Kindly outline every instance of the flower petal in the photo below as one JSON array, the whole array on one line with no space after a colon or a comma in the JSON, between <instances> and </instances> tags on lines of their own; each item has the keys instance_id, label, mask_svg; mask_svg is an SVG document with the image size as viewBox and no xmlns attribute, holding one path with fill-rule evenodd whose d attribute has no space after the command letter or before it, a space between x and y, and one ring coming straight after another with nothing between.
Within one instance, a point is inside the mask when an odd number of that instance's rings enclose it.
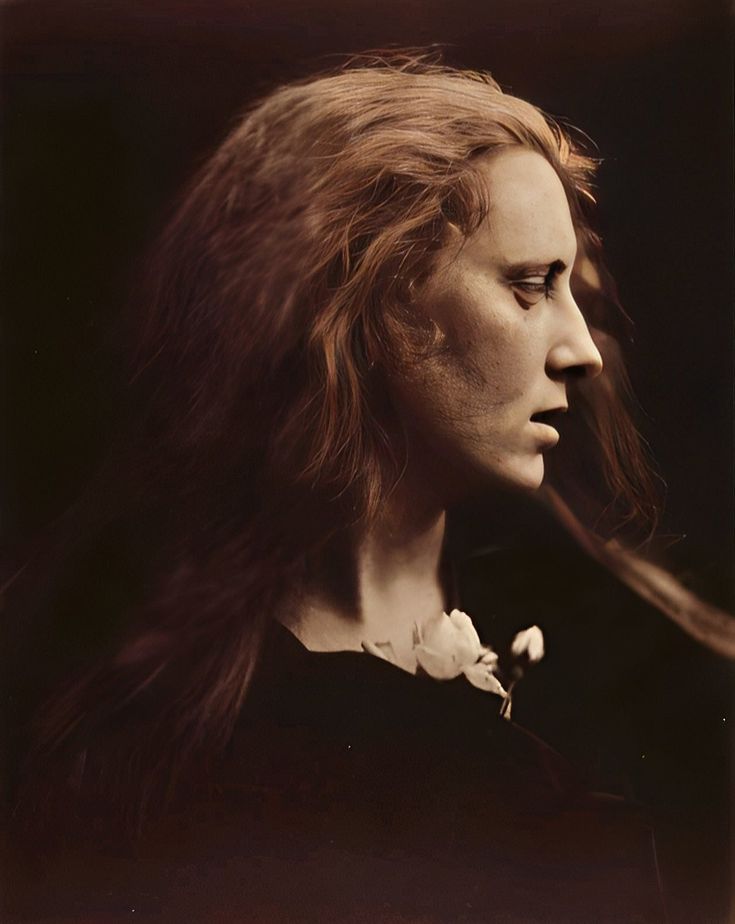
<instances>
[{"instance_id":1,"label":"flower petal","mask_svg":"<svg viewBox=\"0 0 735 924\"><path fill-rule=\"evenodd\" d=\"M455 655L451 652L438 651L425 645L418 645L414 649L418 665L428 674L436 679L452 679L458 676L462 672L462 668L457 662Z\"/></svg>"},{"instance_id":2,"label":"flower petal","mask_svg":"<svg viewBox=\"0 0 735 924\"><path fill-rule=\"evenodd\" d=\"M417 669L417 661L414 651L402 651L400 655L396 653L395 649L390 641L374 643L369 641L362 641L361 645L364 651L369 654L380 658L414 675Z\"/></svg>"},{"instance_id":3,"label":"flower petal","mask_svg":"<svg viewBox=\"0 0 735 924\"><path fill-rule=\"evenodd\" d=\"M541 629L535 625L516 634L511 645L511 652L516 658L526 657L531 664L539 661L543 658L545 651L543 634Z\"/></svg>"},{"instance_id":4,"label":"flower petal","mask_svg":"<svg viewBox=\"0 0 735 924\"><path fill-rule=\"evenodd\" d=\"M368 641L362 641L361 646L365 652L394 664L397 663L395 654L391 642L372 643Z\"/></svg>"},{"instance_id":5,"label":"flower petal","mask_svg":"<svg viewBox=\"0 0 735 924\"><path fill-rule=\"evenodd\" d=\"M490 692L502 697L506 697L506 692L488 665L478 662L478 663L464 669L463 673L472 685L485 691Z\"/></svg>"},{"instance_id":6,"label":"flower petal","mask_svg":"<svg viewBox=\"0 0 735 924\"><path fill-rule=\"evenodd\" d=\"M449 615L449 619L456 632L456 644L458 656L462 663L469 665L477 661L483 651L479 636L469 615L455 608Z\"/></svg>"},{"instance_id":7,"label":"flower petal","mask_svg":"<svg viewBox=\"0 0 735 924\"><path fill-rule=\"evenodd\" d=\"M426 620L420 630L420 644L441 652L454 652L456 631L446 613L442 613L433 616Z\"/></svg>"},{"instance_id":8,"label":"flower petal","mask_svg":"<svg viewBox=\"0 0 735 924\"><path fill-rule=\"evenodd\" d=\"M481 664L491 665L493 670L494 670L498 663L499 658L496 652L491 648L487 646L482 646L479 660Z\"/></svg>"}]
</instances>

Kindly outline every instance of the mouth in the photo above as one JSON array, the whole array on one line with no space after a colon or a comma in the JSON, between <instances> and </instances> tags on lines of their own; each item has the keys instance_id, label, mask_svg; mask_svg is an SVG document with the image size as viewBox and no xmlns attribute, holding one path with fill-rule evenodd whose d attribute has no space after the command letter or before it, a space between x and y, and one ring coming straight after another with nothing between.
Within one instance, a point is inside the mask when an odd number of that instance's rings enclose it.
<instances>
[{"instance_id":1,"label":"mouth","mask_svg":"<svg viewBox=\"0 0 735 924\"><path fill-rule=\"evenodd\" d=\"M530 417L531 422L543 424L549 426L555 426L568 409L565 405L560 407L554 408L535 413Z\"/></svg>"},{"instance_id":2,"label":"mouth","mask_svg":"<svg viewBox=\"0 0 735 924\"><path fill-rule=\"evenodd\" d=\"M537 429L536 435L543 449L549 449L554 447L560 440L560 435L556 427L560 419L567 411L567 407L557 407L538 412L533 414L530 419L531 423L535 425Z\"/></svg>"}]
</instances>

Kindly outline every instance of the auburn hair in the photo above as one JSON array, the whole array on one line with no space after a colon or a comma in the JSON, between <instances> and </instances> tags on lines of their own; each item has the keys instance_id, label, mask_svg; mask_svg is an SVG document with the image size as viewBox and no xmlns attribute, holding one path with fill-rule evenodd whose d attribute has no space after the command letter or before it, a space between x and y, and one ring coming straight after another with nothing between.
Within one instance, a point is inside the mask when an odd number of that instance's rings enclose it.
<instances>
[{"instance_id":1,"label":"auburn hair","mask_svg":"<svg viewBox=\"0 0 735 924\"><path fill-rule=\"evenodd\" d=\"M195 767L205 769L227 742L251 680L265 626L335 534L367 525L403 471L402 446L396 441L391 398L379 373L381 365L431 349L432 335L412 308L412 292L429 273L449 221L470 236L488 212L485 190L477 158L519 144L544 156L563 182L584 249L600 267L599 246L587 223L595 162L560 125L523 100L504 93L490 75L450 68L412 54L358 59L333 72L277 88L252 106L182 194L136 288L130 315L135 343L131 389L135 423L125 438L127 497L134 514L156 520L156 575L115 644L85 675L54 695L37 720L31 766L64 766L72 790L100 786L117 799L128 822L136 823ZM650 480L639 438L628 414L619 363L613 361L600 379L583 386L608 483L639 515L647 510ZM606 360L617 349L610 335L599 340Z\"/></svg>"}]
</instances>

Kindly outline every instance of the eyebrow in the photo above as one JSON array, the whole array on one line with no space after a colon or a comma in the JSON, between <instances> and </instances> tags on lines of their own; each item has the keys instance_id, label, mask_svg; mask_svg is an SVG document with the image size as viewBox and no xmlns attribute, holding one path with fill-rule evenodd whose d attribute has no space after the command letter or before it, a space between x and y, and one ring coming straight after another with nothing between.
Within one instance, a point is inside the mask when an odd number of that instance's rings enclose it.
<instances>
[{"instance_id":1,"label":"eyebrow","mask_svg":"<svg viewBox=\"0 0 735 924\"><path fill-rule=\"evenodd\" d=\"M502 271L510 278L519 278L525 275L559 275L567 268L567 264L563 261L559 259L544 263L533 263L525 262L505 264Z\"/></svg>"}]
</instances>

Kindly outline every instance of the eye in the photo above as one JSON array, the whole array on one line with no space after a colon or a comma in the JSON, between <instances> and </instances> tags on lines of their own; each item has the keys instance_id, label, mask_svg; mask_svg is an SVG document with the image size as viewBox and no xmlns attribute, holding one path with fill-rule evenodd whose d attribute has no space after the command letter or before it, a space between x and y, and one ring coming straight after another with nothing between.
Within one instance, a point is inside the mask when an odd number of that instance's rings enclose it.
<instances>
[{"instance_id":1,"label":"eye","mask_svg":"<svg viewBox=\"0 0 735 924\"><path fill-rule=\"evenodd\" d=\"M513 286L525 292L532 294L536 294L543 295L547 294L550 288L551 281L548 276L535 276L514 281Z\"/></svg>"},{"instance_id":2,"label":"eye","mask_svg":"<svg viewBox=\"0 0 735 924\"><path fill-rule=\"evenodd\" d=\"M553 273L545 275L537 275L520 278L512 281L511 286L525 304L534 305L543 298L550 298L553 293Z\"/></svg>"},{"instance_id":3,"label":"eye","mask_svg":"<svg viewBox=\"0 0 735 924\"><path fill-rule=\"evenodd\" d=\"M555 293L555 280L566 270L566 264L559 259L547 265L518 267L517 273L510 277L509 284L521 305L526 308L531 307L543 299L552 299Z\"/></svg>"}]
</instances>

